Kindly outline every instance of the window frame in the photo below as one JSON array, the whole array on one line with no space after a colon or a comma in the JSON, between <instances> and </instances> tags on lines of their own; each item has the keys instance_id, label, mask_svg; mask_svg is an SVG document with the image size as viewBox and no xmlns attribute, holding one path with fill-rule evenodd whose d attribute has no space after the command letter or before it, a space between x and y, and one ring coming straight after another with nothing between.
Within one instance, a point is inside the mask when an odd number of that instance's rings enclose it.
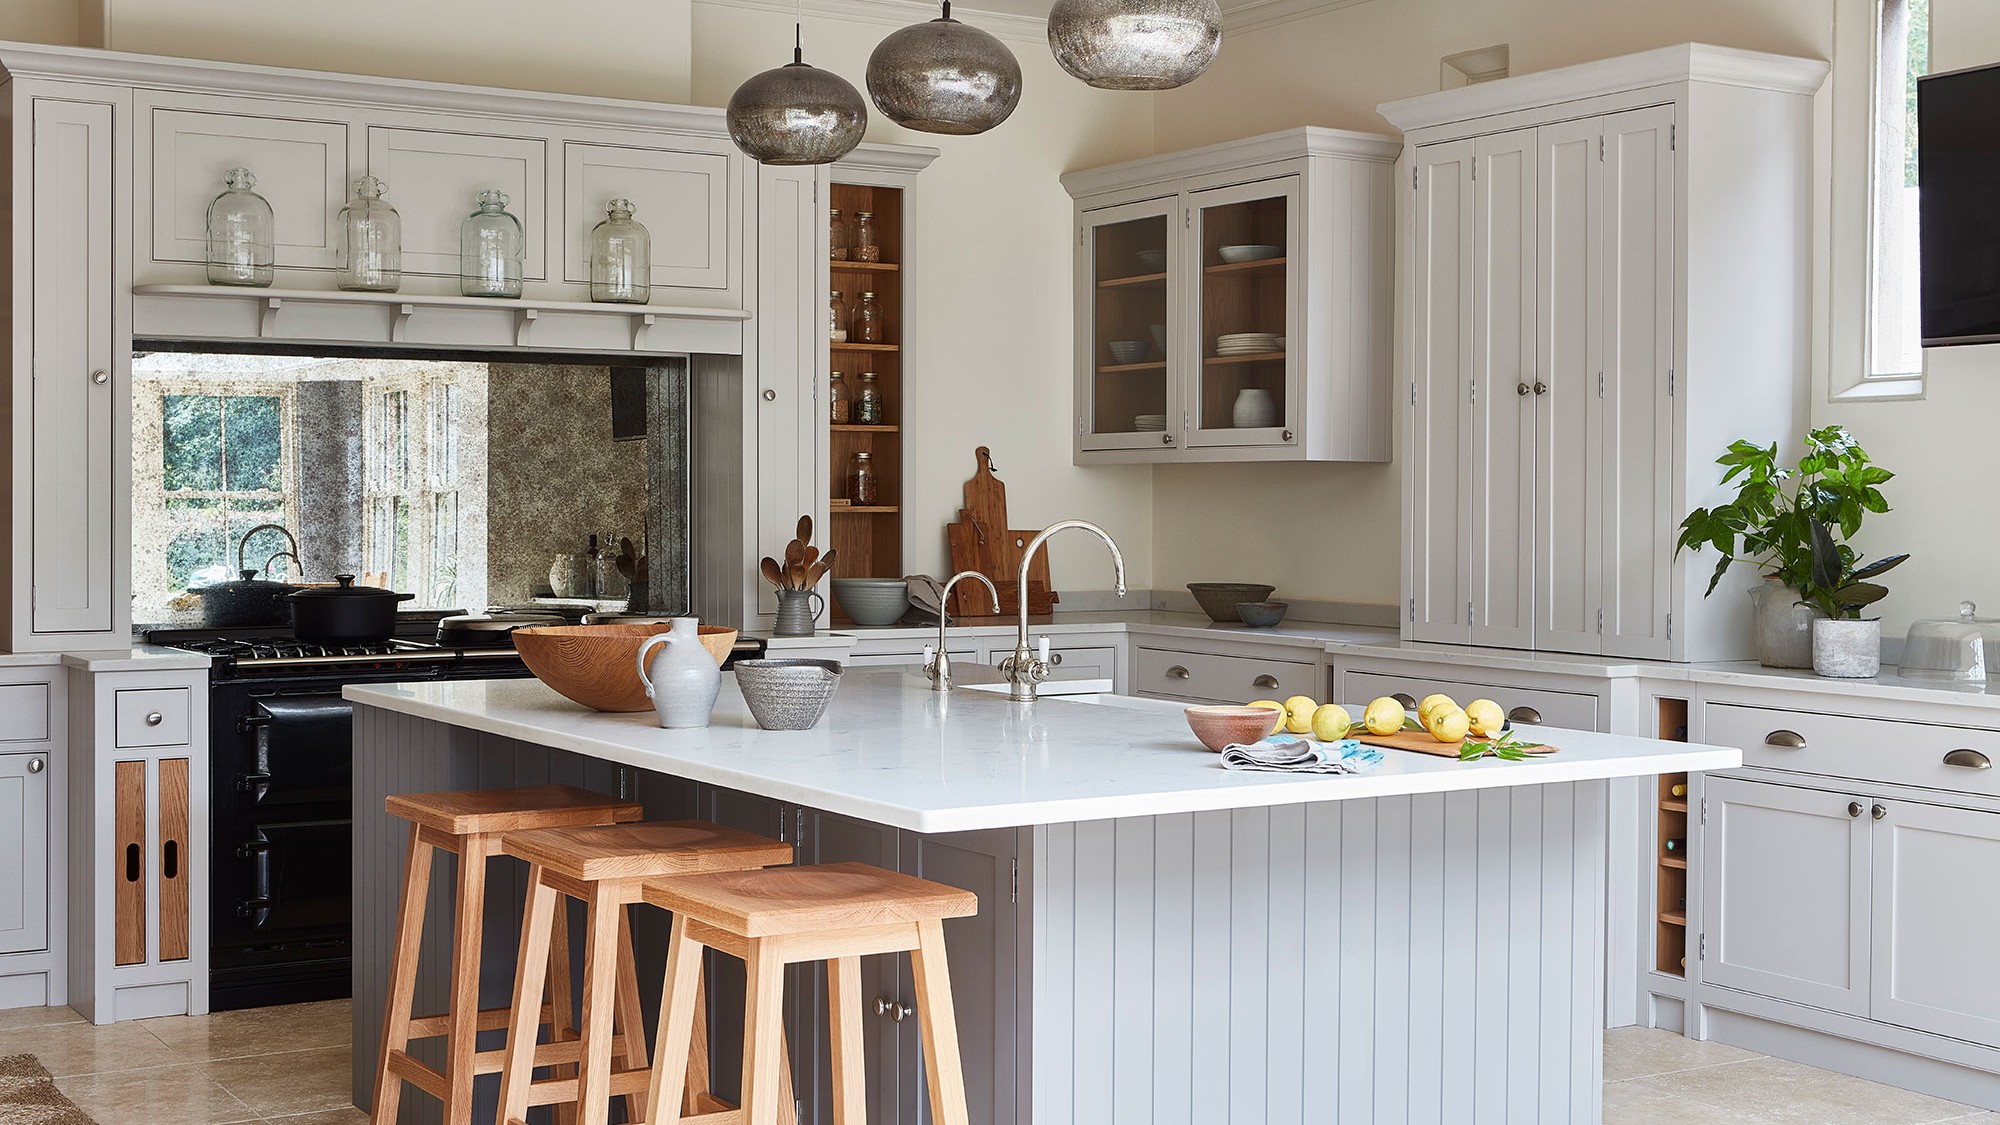
<instances>
[{"instance_id":1,"label":"window frame","mask_svg":"<svg viewBox=\"0 0 2000 1125\"><path fill-rule=\"evenodd\" d=\"M451 412L462 412L470 396L460 368L456 365L438 369L365 376L362 381L362 415L361 554L366 570L380 574L378 565L387 564L388 584L394 589L406 584L416 594L418 607L433 608L462 600L469 575L458 572L465 532L465 480L462 445L464 420ZM400 487L390 487L383 458L386 438L385 398L398 392L406 395L406 471ZM394 554L386 554L378 526L381 505L407 500L408 582L396 579ZM451 498L456 540L450 553L441 552L437 540L438 513L445 498ZM440 582L445 563L453 567L449 585Z\"/></svg>"}]
</instances>

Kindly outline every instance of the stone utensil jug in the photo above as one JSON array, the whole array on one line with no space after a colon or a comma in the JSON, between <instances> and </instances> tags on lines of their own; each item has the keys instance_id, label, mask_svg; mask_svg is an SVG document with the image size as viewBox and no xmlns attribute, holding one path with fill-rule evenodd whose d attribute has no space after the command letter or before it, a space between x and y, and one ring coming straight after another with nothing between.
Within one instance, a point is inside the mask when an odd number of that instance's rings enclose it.
<instances>
[{"instance_id":1,"label":"stone utensil jug","mask_svg":"<svg viewBox=\"0 0 2000 1125\"><path fill-rule=\"evenodd\" d=\"M653 704L661 727L669 729L706 728L720 689L720 672L716 660L700 642L698 619L691 617L671 618L668 632L647 638L637 650L637 671ZM649 664L648 655L657 645L658 651Z\"/></svg>"}]
</instances>

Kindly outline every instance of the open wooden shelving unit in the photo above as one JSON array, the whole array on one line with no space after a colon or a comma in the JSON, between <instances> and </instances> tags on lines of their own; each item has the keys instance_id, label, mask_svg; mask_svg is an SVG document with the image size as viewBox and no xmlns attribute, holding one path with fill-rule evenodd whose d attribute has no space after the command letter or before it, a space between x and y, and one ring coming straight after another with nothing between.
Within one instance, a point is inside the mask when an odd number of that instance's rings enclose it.
<instances>
[{"instance_id":1,"label":"open wooden shelving unit","mask_svg":"<svg viewBox=\"0 0 2000 1125\"><path fill-rule=\"evenodd\" d=\"M1684 773L1664 774L1658 777L1655 847L1656 926L1655 969L1664 974L1685 978L1688 947L1686 908L1689 828L1688 775ZM1657 737L1664 740L1687 742L1688 703L1685 699L1659 698L1657 704ZM1669 838L1682 841L1681 851L1668 853L1666 845Z\"/></svg>"},{"instance_id":2,"label":"open wooden shelving unit","mask_svg":"<svg viewBox=\"0 0 2000 1125\"><path fill-rule=\"evenodd\" d=\"M841 292L850 317L850 342L830 344L830 370L842 373L850 398L850 419L857 419L860 374L873 371L884 401L884 424L864 425L857 421L829 426L830 500L848 497L848 471L855 452L869 452L879 481L878 502L870 505L830 505L827 545L838 551L835 577L897 578L904 576L901 507L903 489L902 432L904 419L903 318L904 200L901 188L836 183L831 186L831 204L851 228L858 211L872 212L882 259L877 262L831 260L831 288ZM857 316L862 292L873 291L884 318L883 343L858 343ZM830 610L835 625L852 624L829 593Z\"/></svg>"}]
</instances>

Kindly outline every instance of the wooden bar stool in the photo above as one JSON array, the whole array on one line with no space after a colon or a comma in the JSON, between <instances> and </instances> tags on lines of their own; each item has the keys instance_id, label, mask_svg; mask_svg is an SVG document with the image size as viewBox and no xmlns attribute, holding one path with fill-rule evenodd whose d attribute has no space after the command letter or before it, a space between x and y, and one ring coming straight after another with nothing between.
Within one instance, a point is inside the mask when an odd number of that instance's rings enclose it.
<instances>
[{"instance_id":1,"label":"wooden bar stool","mask_svg":"<svg viewBox=\"0 0 2000 1125\"><path fill-rule=\"evenodd\" d=\"M377 1125L393 1125L399 1113L403 1082L408 1082L441 1101L445 1125L471 1125L474 1076L501 1069L503 1050L476 1051L477 1032L509 1026L510 1008L478 1009L478 997L487 861L499 852L503 832L527 829L610 824L640 819L644 812L639 804L569 786L532 786L519 788L393 795L384 802L389 813L411 822L410 834L371 1119ZM412 1010L433 860L437 850L458 855L449 1005L446 1014L416 1018ZM554 1039L568 1038L567 952L566 928L556 954L565 966L564 987L547 1013ZM406 1052L412 1039L446 1038L446 1065L440 1070L421 1062ZM569 1047L572 1062L578 1048Z\"/></svg>"},{"instance_id":2,"label":"wooden bar stool","mask_svg":"<svg viewBox=\"0 0 2000 1125\"><path fill-rule=\"evenodd\" d=\"M779 1120L783 1066L782 1011L784 967L797 962L827 961L830 1003L833 1116L834 1125L866 1125L860 963L861 956L909 951L914 972L932 1116L935 1125L969 1125L942 921L978 913L974 893L855 862L652 879L644 885L645 901L675 913L656 1041L658 1060L650 1089L651 1125L672 1125L690 1120L659 1109L682 1103L684 1072L671 1061L687 1054L702 948L715 948L742 958L747 966L742 1093L745 1125L766 1125Z\"/></svg>"},{"instance_id":3,"label":"wooden bar stool","mask_svg":"<svg viewBox=\"0 0 2000 1125\"><path fill-rule=\"evenodd\" d=\"M792 863L793 847L780 841L702 821L676 821L507 832L502 852L528 862L531 868L502 1077L499 1121L504 1125L524 1122L531 1105L555 1104L574 1110L581 1125L606 1125L611 1097L625 1097L628 1121L645 1119L650 1076L627 907L642 900L645 878L739 871ZM561 895L588 903L579 1075L533 1080L534 1067L549 1061L535 1039L549 971L552 935L563 912ZM736 1109L709 1092L705 1001L699 987L689 1019L692 1047L687 1057L686 1112Z\"/></svg>"}]
</instances>

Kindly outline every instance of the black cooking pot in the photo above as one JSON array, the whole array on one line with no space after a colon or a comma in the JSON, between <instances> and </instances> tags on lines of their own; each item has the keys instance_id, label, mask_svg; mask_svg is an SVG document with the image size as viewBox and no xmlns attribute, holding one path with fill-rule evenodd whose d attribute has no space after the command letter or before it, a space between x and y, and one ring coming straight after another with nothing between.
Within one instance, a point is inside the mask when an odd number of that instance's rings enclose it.
<instances>
[{"instance_id":1,"label":"black cooking pot","mask_svg":"<svg viewBox=\"0 0 2000 1125\"><path fill-rule=\"evenodd\" d=\"M445 647L472 649L504 649L513 647L512 632L521 628L567 624L561 615L497 612L488 614L470 614L447 617L439 621L436 637L437 642Z\"/></svg>"},{"instance_id":2,"label":"black cooking pot","mask_svg":"<svg viewBox=\"0 0 2000 1125\"><path fill-rule=\"evenodd\" d=\"M238 627L282 626L290 619L290 608L285 599L299 588L286 583L258 580L254 569L241 570L241 580L218 583L199 589L204 626L219 628Z\"/></svg>"},{"instance_id":3,"label":"black cooking pot","mask_svg":"<svg viewBox=\"0 0 2000 1125\"><path fill-rule=\"evenodd\" d=\"M355 576L351 574L335 575L337 586L301 589L287 595L292 611L293 634L300 640L327 645L357 645L381 643L391 638L395 630L398 603L415 598L414 594L354 585Z\"/></svg>"}]
</instances>

